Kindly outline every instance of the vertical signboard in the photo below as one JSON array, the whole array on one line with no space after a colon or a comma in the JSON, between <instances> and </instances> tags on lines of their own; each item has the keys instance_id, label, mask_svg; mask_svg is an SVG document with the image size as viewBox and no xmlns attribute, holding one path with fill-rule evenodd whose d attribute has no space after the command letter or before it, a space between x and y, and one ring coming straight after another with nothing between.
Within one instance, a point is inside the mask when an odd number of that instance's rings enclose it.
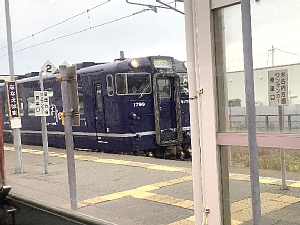
<instances>
[{"instance_id":1,"label":"vertical signboard","mask_svg":"<svg viewBox=\"0 0 300 225\"><path fill-rule=\"evenodd\" d=\"M287 69L284 70L268 71L268 84L269 91L268 89L269 101L269 106L284 106L288 105L288 73Z\"/></svg>"},{"instance_id":2,"label":"vertical signboard","mask_svg":"<svg viewBox=\"0 0 300 225\"><path fill-rule=\"evenodd\" d=\"M7 81L6 84L7 95L8 103L9 112L10 120L17 119L21 118L20 117L19 107L18 100L17 85L16 81Z\"/></svg>"},{"instance_id":3,"label":"vertical signboard","mask_svg":"<svg viewBox=\"0 0 300 225\"><path fill-rule=\"evenodd\" d=\"M48 91L34 91L35 109L35 116L48 116L50 115L49 108L49 98Z\"/></svg>"}]
</instances>

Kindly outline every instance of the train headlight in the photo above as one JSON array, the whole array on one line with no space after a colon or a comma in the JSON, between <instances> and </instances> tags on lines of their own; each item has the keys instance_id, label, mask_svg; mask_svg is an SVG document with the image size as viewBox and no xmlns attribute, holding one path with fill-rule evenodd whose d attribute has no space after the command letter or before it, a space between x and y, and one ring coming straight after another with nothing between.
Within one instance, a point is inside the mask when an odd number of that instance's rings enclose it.
<instances>
[{"instance_id":1,"label":"train headlight","mask_svg":"<svg viewBox=\"0 0 300 225\"><path fill-rule=\"evenodd\" d=\"M130 64L131 67L133 68L137 68L140 64L138 60L139 59L131 59Z\"/></svg>"}]
</instances>

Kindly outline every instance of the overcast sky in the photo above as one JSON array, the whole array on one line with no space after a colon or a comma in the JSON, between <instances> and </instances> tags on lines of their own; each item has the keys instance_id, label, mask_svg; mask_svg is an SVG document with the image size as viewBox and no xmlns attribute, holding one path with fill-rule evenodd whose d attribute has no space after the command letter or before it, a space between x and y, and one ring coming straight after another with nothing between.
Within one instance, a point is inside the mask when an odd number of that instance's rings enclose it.
<instances>
[{"instance_id":1,"label":"overcast sky","mask_svg":"<svg viewBox=\"0 0 300 225\"><path fill-rule=\"evenodd\" d=\"M300 0L261 0L257 2L251 0L252 41L254 68L268 67L272 66L272 46L276 49L273 53L274 59L274 66L299 63L300 61L300 32L298 28L300 23L300 18L299 14L300 10ZM243 55L242 36L241 13L240 5L236 5L229 8L226 8L224 14L224 24L226 48L227 71L232 71L243 70Z\"/></svg>"},{"instance_id":2,"label":"overcast sky","mask_svg":"<svg viewBox=\"0 0 300 225\"><path fill-rule=\"evenodd\" d=\"M150 7L132 5L123 0L75 0L9 0L12 29L12 36L13 42L21 41L13 45L15 75L22 74L33 71L39 71L42 65L49 59L57 67L65 61L71 64L85 61L102 62L112 61L119 56L120 51L124 51L126 58L153 55L169 55L181 60L186 60L185 30L184 23L184 15L175 11L158 8L157 13L151 10L135 13ZM1 32L0 41L0 75L9 74L8 60L6 44L6 30L4 0L0 0L0 28ZM130 0L130 2L146 3L158 5L155 0ZM176 7L183 12L183 3L177 3ZM50 28L50 27L59 23L61 24ZM165 3L172 2L164 0ZM173 8L175 3L172 3Z\"/></svg>"}]
</instances>

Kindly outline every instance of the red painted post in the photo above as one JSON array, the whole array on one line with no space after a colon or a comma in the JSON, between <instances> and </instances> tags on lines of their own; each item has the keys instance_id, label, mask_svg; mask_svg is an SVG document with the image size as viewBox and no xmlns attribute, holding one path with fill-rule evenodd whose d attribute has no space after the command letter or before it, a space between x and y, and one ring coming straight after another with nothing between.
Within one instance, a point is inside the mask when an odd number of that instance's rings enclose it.
<instances>
[{"instance_id":1,"label":"red painted post","mask_svg":"<svg viewBox=\"0 0 300 225\"><path fill-rule=\"evenodd\" d=\"M1 173L2 186L5 186L6 184L5 164L4 149L3 132L3 120L2 115L3 115L2 111L4 106L3 105L3 100L1 95L0 97L0 160L1 170L0 175Z\"/></svg>"}]
</instances>

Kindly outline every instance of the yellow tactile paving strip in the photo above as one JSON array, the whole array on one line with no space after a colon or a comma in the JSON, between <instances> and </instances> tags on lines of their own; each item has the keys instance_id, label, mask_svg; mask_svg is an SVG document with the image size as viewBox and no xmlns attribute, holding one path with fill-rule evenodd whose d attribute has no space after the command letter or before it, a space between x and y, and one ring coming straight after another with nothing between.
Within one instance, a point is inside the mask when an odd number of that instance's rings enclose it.
<instances>
[{"instance_id":1,"label":"yellow tactile paving strip","mask_svg":"<svg viewBox=\"0 0 300 225\"><path fill-rule=\"evenodd\" d=\"M300 202L300 198L295 197L286 195L269 193L265 193L261 193L261 214L264 215L273 211L276 211L295 203ZM237 202L232 203L231 206L231 217L234 222L235 225L241 224L246 221L250 221L252 219L251 198L247 198Z\"/></svg>"},{"instance_id":2,"label":"yellow tactile paving strip","mask_svg":"<svg viewBox=\"0 0 300 225\"><path fill-rule=\"evenodd\" d=\"M268 184L281 185L281 179L277 179L268 177L260 177L259 181L263 184ZM232 180L249 181L250 183L250 175L240 174L234 174L230 173L229 176L230 179ZM288 187L300 187L300 181L288 180L286 182Z\"/></svg>"},{"instance_id":3,"label":"yellow tactile paving strip","mask_svg":"<svg viewBox=\"0 0 300 225\"><path fill-rule=\"evenodd\" d=\"M73 157L77 160L94 162L111 164L115 164L134 167L140 167L155 170L167 171L174 172L179 172L191 174L192 171L189 168L175 167L145 163L129 161L124 160L106 159L90 156L76 155ZM42 155L43 151L38 150L26 149L22 149L22 152L27 153L35 154L38 155ZM66 158L67 157L65 153L63 153L49 152L49 156L62 158ZM5 150L10 151L14 151L14 147L4 147Z\"/></svg>"},{"instance_id":4,"label":"yellow tactile paving strip","mask_svg":"<svg viewBox=\"0 0 300 225\"><path fill-rule=\"evenodd\" d=\"M78 202L78 207L81 208L100 203L114 200L129 196L135 198L171 205L187 209L193 210L193 201L177 198L170 196L153 193L151 191L164 187L189 181L192 181L192 175L186 176L171 180L147 185L132 189L114 193L102 196L98 196ZM79 155L75 155L76 160L113 164L145 168L149 169L183 173L188 174L192 173L191 169L158 165L122 160L108 159L104 159L96 157ZM267 193L261 193L261 203L262 215L266 214L273 211L279 210L285 207L300 201L300 198L286 195ZM248 198L231 204L231 209L232 225L239 225L252 219L251 198ZM260 183L268 184L281 185L281 180L267 177L260 177ZM229 176L231 180L250 181L250 176L243 174L235 174L231 173ZM195 218L192 216L185 219L169 224L170 225L189 225L194 224ZM33 154L42 155L43 151L27 149L22 149L22 152ZM290 187L300 187L300 181L294 181L288 180L286 184ZM62 158L66 158L66 154L64 153L49 152L49 156ZM11 151L15 150L11 147L5 147L5 150Z\"/></svg>"},{"instance_id":5,"label":"yellow tactile paving strip","mask_svg":"<svg viewBox=\"0 0 300 225\"><path fill-rule=\"evenodd\" d=\"M87 199L83 201L80 201L79 206L80 204L79 208L107 201L118 199L129 196L136 198L143 199L156 202L172 205L184 208L193 210L193 201L182 199L177 198L165 195L164 195L153 193L151 191L167 186L172 186L170 185L181 183L192 180L192 176L185 176L187 177L183 177L165 182L161 182L153 184L142 186L137 188L106 195L102 196L98 196L93 198Z\"/></svg>"}]
</instances>

